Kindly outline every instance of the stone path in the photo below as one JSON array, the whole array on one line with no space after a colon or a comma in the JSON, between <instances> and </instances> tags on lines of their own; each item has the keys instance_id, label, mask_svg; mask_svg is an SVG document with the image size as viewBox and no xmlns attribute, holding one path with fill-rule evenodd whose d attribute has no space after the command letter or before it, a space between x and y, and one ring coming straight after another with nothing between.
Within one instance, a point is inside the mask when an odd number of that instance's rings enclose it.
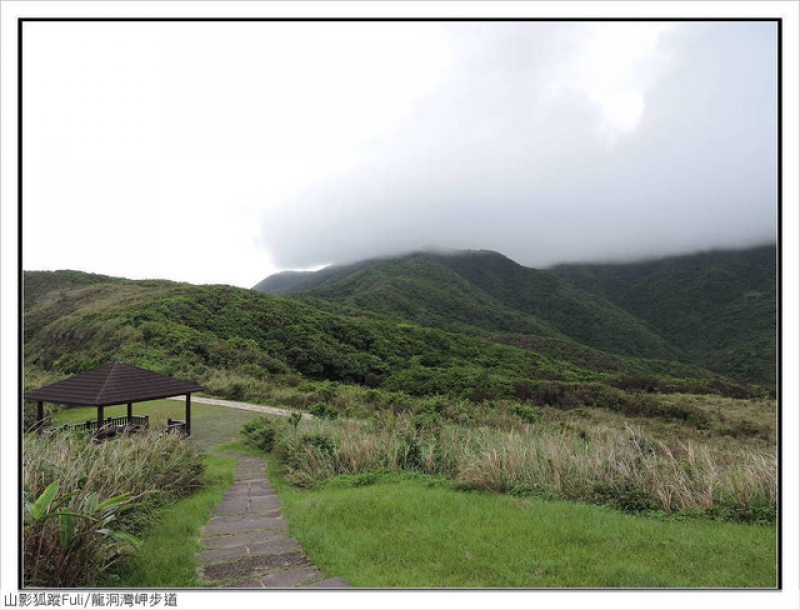
<instances>
[{"instance_id":1,"label":"stone path","mask_svg":"<svg viewBox=\"0 0 800 610\"><path fill-rule=\"evenodd\" d=\"M204 528L200 542L206 548L197 555L200 577L209 584L224 587L251 588L293 588L298 587L321 588L350 588L350 584L340 577L328 578L312 564L295 539L288 537L288 529L282 513L280 500L265 477L263 459L254 456L236 455L239 459L234 482L227 490L220 504L213 512L210 521Z\"/></svg>"}]
</instances>

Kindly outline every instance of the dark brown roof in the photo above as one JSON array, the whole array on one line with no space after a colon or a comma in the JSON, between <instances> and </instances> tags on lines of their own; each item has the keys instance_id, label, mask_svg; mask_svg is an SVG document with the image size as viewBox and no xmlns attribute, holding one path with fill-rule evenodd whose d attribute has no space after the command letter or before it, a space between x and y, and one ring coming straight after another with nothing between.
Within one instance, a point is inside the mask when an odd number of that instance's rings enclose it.
<instances>
[{"instance_id":1,"label":"dark brown roof","mask_svg":"<svg viewBox=\"0 0 800 610\"><path fill-rule=\"evenodd\" d=\"M130 365L123 364L118 360L112 363L73 377L30 392L24 395L25 399L84 406L106 406L164 398L205 390L203 386L193 383L179 380Z\"/></svg>"}]
</instances>

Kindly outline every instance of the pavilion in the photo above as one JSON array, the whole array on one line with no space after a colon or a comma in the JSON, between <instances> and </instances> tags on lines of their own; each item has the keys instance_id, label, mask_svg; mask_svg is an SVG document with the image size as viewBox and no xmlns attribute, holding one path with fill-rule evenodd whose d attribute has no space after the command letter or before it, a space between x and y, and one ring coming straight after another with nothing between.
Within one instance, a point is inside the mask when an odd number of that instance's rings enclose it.
<instances>
[{"instance_id":1,"label":"pavilion","mask_svg":"<svg viewBox=\"0 0 800 610\"><path fill-rule=\"evenodd\" d=\"M41 428L44 417L43 403L47 402L78 406L97 406L97 431L104 426L104 407L123 404L127 404L127 424L132 424L136 419L133 415L133 403L185 395L185 422L179 422L187 435L191 434L191 392L204 391L204 387L195 383L183 381L133 366L124 364L117 358L114 362L27 393L23 397L28 400L37 401L37 427Z\"/></svg>"}]
</instances>

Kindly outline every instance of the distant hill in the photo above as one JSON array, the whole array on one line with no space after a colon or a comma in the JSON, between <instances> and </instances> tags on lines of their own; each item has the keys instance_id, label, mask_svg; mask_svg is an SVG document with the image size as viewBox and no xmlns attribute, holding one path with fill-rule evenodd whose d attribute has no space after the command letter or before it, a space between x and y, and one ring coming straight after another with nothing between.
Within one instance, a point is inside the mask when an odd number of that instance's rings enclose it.
<instances>
[{"instance_id":1,"label":"distant hill","mask_svg":"<svg viewBox=\"0 0 800 610\"><path fill-rule=\"evenodd\" d=\"M553 273L581 289L606 299L645 322L668 341L684 350L691 361L720 373L751 382L774 384L776 377L776 291L777 281L776 246L772 244L743 250L714 251L636 263L564 265L553 267Z\"/></svg>"},{"instance_id":2,"label":"distant hill","mask_svg":"<svg viewBox=\"0 0 800 610\"><path fill-rule=\"evenodd\" d=\"M482 251L438 257L441 262L455 271L462 277L492 296L508 307L545 320L573 340L607 352L650 358L675 359L680 356L680 350L661 337L645 323L603 298L575 287L549 271L527 268L498 253Z\"/></svg>"},{"instance_id":3,"label":"distant hill","mask_svg":"<svg viewBox=\"0 0 800 610\"><path fill-rule=\"evenodd\" d=\"M341 311L368 311L390 319L407 321L424 326L459 332L474 332L481 330L549 336L562 335L555 327L537 318L510 308L442 264L436 257L426 254L418 254L390 260L373 261L368 264L351 267L348 275L341 274L335 279L326 279L319 287L286 291L286 295L302 295L304 301L322 306L326 303L337 303L347 307Z\"/></svg>"},{"instance_id":4,"label":"distant hill","mask_svg":"<svg viewBox=\"0 0 800 610\"><path fill-rule=\"evenodd\" d=\"M275 295L317 288L340 280L363 268L380 260L381 259L371 259L347 265L327 267L318 271L286 271L271 275L257 284L253 289L265 293Z\"/></svg>"},{"instance_id":5,"label":"distant hill","mask_svg":"<svg viewBox=\"0 0 800 610\"><path fill-rule=\"evenodd\" d=\"M279 284L282 294L315 303L334 303L428 326L462 332L484 331L569 338L582 344L613 353L640 357L675 359L680 352L633 316L604 299L576 288L550 272L528 269L495 252L478 251L447 254L419 253L388 260L371 261L339 269L337 273L321 275L315 283L312 275L291 287L266 280L258 285L262 290Z\"/></svg>"},{"instance_id":6,"label":"distant hill","mask_svg":"<svg viewBox=\"0 0 800 610\"><path fill-rule=\"evenodd\" d=\"M392 259L374 260L302 274L278 274L258 283L255 290L289 296L333 312L369 314L381 318L408 321L428 327L481 335L492 335L500 342L531 345L534 338L575 342L606 353L692 363L747 382L774 385L776 376L776 254L774 245L737 251L717 251L629 264L563 265L545 270L527 268L494 251L470 251L441 254L419 253Z\"/></svg>"},{"instance_id":7,"label":"distant hill","mask_svg":"<svg viewBox=\"0 0 800 610\"><path fill-rule=\"evenodd\" d=\"M128 281L121 278L116 278L104 275L92 274L79 271L66 270L49 272L39 272L25 271L23 275L23 297L24 309L28 310L44 298L56 296L58 292L83 286L89 286L101 283L122 282Z\"/></svg>"},{"instance_id":8,"label":"distant hill","mask_svg":"<svg viewBox=\"0 0 800 610\"><path fill-rule=\"evenodd\" d=\"M452 394L476 400L516 396L521 388L532 388L541 383L594 384L629 387L633 384L655 385L669 391L698 388L704 391L741 392L739 388L701 368L668 361L615 356L579 344L543 326L543 334L496 333L479 336L419 326L404 321L357 315L339 315L299 301L228 286L195 286L182 283L109 279L87 284L81 275L70 288L67 276L43 272L25 272L25 282L54 287L24 313L25 367L71 375L119 357L125 362L217 387L226 386L228 395L235 395L237 380L248 379L257 384L269 379L300 378L349 382L415 395ZM447 274L446 267L433 267Z\"/></svg>"}]
</instances>

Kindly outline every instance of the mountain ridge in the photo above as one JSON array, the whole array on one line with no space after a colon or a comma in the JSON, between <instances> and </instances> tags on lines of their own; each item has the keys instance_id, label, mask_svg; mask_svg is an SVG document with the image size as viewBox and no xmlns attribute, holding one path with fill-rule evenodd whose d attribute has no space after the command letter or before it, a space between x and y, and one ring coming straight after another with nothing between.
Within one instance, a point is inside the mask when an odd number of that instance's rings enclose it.
<instances>
[{"instance_id":1,"label":"mountain ridge","mask_svg":"<svg viewBox=\"0 0 800 610\"><path fill-rule=\"evenodd\" d=\"M302 280L283 284L279 294L325 307L359 310L463 332L495 332L515 334L512 321L521 335L561 335L593 348L616 354L690 362L749 382L775 384L775 245L733 250L717 250L630 263L572 264L543 269L526 268L498 252L483 250L456 251L447 253L423 252L383 259L373 259L302 275ZM256 286L267 293L279 281L280 274L266 278ZM459 277L446 277L441 269L433 271L434 263L447 268ZM428 267L423 271L418 261L427 261Z\"/></svg>"}]
</instances>

